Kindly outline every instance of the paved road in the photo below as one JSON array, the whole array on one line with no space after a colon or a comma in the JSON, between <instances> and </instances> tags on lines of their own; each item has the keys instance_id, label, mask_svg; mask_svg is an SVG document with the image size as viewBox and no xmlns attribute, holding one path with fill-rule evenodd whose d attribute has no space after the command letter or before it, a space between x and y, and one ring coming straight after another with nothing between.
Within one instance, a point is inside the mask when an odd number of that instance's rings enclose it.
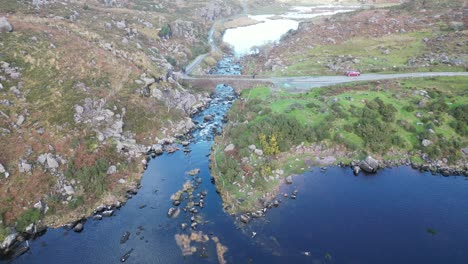
<instances>
[{"instance_id":1,"label":"paved road","mask_svg":"<svg viewBox=\"0 0 468 264\"><path fill-rule=\"evenodd\" d=\"M426 77L449 76L468 76L468 72L420 72L416 73L386 74L363 74L358 77L336 76L312 76L290 77L257 77L255 80L273 83L276 87L292 89L307 89L320 87L343 83L346 83L360 81L370 81L391 79L410 78ZM232 76L223 75L219 76L214 75L190 76L181 76L182 79L191 80L201 79L208 80L215 80L219 79L221 83L224 80L249 81L254 80L251 76L247 76L243 75L239 76L232 75Z\"/></svg>"},{"instance_id":2,"label":"paved road","mask_svg":"<svg viewBox=\"0 0 468 264\"><path fill-rule=\"evenodd\" d=\"M186 74L191 74L191 73L209 54L210 53L206 53L198 56L188 65L187 65L185 70ZM213 36L215 29L216 24L220 21L224 21L222 19L213 23L213 24L208 34L208 42L210 46L210 52L213 52L217 50L218 49L215 42L213 38Z\"/></svg>"}]
</instances>

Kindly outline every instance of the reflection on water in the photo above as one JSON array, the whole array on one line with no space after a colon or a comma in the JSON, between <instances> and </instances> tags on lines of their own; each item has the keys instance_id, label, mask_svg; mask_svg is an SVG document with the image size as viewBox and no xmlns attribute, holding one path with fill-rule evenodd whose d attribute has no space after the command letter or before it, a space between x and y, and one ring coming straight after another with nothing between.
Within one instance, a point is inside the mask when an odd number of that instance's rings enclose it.
<instances>
[{"instance_id":1,"label":"reflection on water","mask_svg":"<svg viewBox=\"0 0 468 264\"><path fill-rule=\"evenodd\" d=\"M261 15L257 16L249 16L250 18L263 22L258 24L230 29L226 30L222 40L233 47L234 51L237 56L242 56L251 53L252 48L264 45L268 43L276 42L280 40L281 36L290 30L295 30L298 28L299 22L294 20L286 19L270 19L271 16L267 15Z\"/></svg>"}]
</instances>

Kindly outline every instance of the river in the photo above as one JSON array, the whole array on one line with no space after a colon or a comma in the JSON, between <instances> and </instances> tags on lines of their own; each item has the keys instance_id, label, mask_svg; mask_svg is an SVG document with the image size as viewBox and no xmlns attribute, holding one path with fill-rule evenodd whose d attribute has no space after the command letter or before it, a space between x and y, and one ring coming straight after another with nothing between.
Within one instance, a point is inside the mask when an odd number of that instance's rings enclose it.
<instances>
[{"instance_id":1,"label":"river","mask_svg":"<svg viewBox=\"0 0 468 264\"><path fill-rule=\"evenodd\" d=\"M125 263L218 263L217 247L226 247L227 251L222 257L229 263L455 263L468 263L468 177L444 177L420 172L407 167L384 169L373 175L361 174L355 177L349 168L331 167L324 171L316 168L294 178L293 185L281 186L281 192L289 193L298 189L297 199L283 198L279 207L268 210L264 218L255 219L246 226L224 212L221 199L210 176L209 157L214 135L221 133L223 117L235 98L232 87L220 84L216 88L211 105L193 118L199 125L194 132L189 148L190 152L179 151L171 154L166 153L151 160L143 176L140 191L112 216L99 221L88 219L82 232L78 233L62 228L48 230L46 234L30 242L30 250L9 263L120 263L122 257L128 252ZM186 198L178 208L184 208L189 201L200 202L199 195L205 193L203 208L195 206L197 214L181 211L179 217L171 218L167 216L168 209L175 206L171 204L171 195L180 190L187 180L196 186L192 198ZM188 241L196 252L184 255L175 237L186 238L194 231L206 236L207 242ZM227 72L224 66L214 73L238 74L239 66L233 65ZM193 231L190 227L183 230L180 225L184 223L191 225L193 215L199 224ZM186 172L198 167L201 173L191 177ZM127 241L121 244L121 238L127 232L131 233ZM233 63L233 58L227 58L220 64ZM206 115L212 115L212 120L204 121Z\"/></svg>"}]
</instances>

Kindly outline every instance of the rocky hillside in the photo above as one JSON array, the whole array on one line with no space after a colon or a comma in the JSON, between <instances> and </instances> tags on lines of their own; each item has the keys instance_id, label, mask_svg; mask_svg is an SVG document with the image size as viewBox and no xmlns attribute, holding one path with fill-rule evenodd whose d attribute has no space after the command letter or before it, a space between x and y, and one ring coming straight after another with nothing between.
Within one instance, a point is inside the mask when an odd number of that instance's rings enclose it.
<instances>
[{"instance_id":1,"label":"rocky hillside","mask_svg":"<svg viewBox=\"0 0 468 264\"><path fill-rule=\"evenodd\" d=\"M450 1L419 0L409 1L399 5L383 8L366 8L349 13L340 14L318 21L312 21L301 23L299 29L284 37L284 41L278 45L264 49L262 53L246 59L246 72L251 73L255 72L279 75L306 75L341 74L347 70L356 69L366 72L434 71L464 71L468 66L467 48L466 15L467 9L461 0Z\"/></svg>"},{"instance_id":2,"label":"rocky hillside","mask_svg":"<svg viewBox=\"0 0 468 264\"><path fill-rule=\"evenodd\" d=\"M204 91L192 91L184 88L177 81L177 72L193 58L209 49L206 39L207 32L214 20L221 16L230 16L241 9L235 1L214 0L210 1L69 0L2 0L0 4L0 132L0 241L13 230L24 231L31 223L57 225L89 213L97 205L103 203L111 204L122 198L126 190L136 185L141 174L141 168L136 161L145 150L144 144L172 143L176 135L185 133L193 127L190 116L209 101L209 87Z\"/></svg>"}]
</instances>

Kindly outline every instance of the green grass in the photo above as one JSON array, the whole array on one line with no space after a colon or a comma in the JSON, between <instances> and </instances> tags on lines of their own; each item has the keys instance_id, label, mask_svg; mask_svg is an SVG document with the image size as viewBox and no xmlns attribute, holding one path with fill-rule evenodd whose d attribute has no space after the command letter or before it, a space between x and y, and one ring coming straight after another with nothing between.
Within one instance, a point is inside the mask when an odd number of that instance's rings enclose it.
<instances>
[{"instance_id":1,"label":"green grass","mask_svg":"<svg viewBox=\"0 0 468 264\"><path fill-rule=\"evenodd\" d=\"M40 210L33 208L35 209L29 209L22 214L17 220L16 230L21 231L25 231L26 227L32 223L36 223L38 221L42 218L42 214L41 214Z\"/></svg>"},{"instance_id":2,"label":"green grass","mask_svg":"<svg viewBox=\"0 0 468 264\"><path fill-rule=\"evenodd\" d=\"M345 157L336 156L338 161L348 161L352 159L361 159L366 155L370 154L380 159L400 160L404 154L410 154L411 160L420 164L424 162L417 153L427 153L434 160L447 158L452 166L462 159L460 149L468 144L467 137L468 125L457 132L450 123L457 121L453 115L455 107L467 107L468 77L440 77L434 78L408 79L343 85L314 89L304 94L290 94L283 92L272 92L270 88L258 87L243 92L240 97L244 99L236 101L228 114L229 122L222 137L217 137L214 155L216 162L212 162L213 173L217 181L217 188L222 194L224 202L232 206L231 211L236 212L253 210L259 206L258 201L265 192L273 192L279 181L267 182L266 180L274 169L284 169L284 176L303 172L307 167L304 162L305 158L315 160L311 153L299 154L290 151L292 147L301 144L322 144L331 149L337 147L344 149ZM281 153L281 158L274 155L267 155L259 139L262 134L268 136L275 135ZM264 150L264 156L259 157L247 149L251 143ZM236 146L236 153L223 153L225 146L232 143ZM424 148L421 143L422 139L429 139L434 142L430 147ZM427 99L419 93L424 90L431 96ZM428 101L422 108L417 104L423 99ZM256 182L242 181L243 176ZM240 183L241 187L231 184L235 182ZM423 117L416 117L418 112L422 113ZM436 132L432 135L427 128ZM247 157L248 162L240 163ZM264 173L266 167L269 173Z\"/></svg>"}]
</instances>

